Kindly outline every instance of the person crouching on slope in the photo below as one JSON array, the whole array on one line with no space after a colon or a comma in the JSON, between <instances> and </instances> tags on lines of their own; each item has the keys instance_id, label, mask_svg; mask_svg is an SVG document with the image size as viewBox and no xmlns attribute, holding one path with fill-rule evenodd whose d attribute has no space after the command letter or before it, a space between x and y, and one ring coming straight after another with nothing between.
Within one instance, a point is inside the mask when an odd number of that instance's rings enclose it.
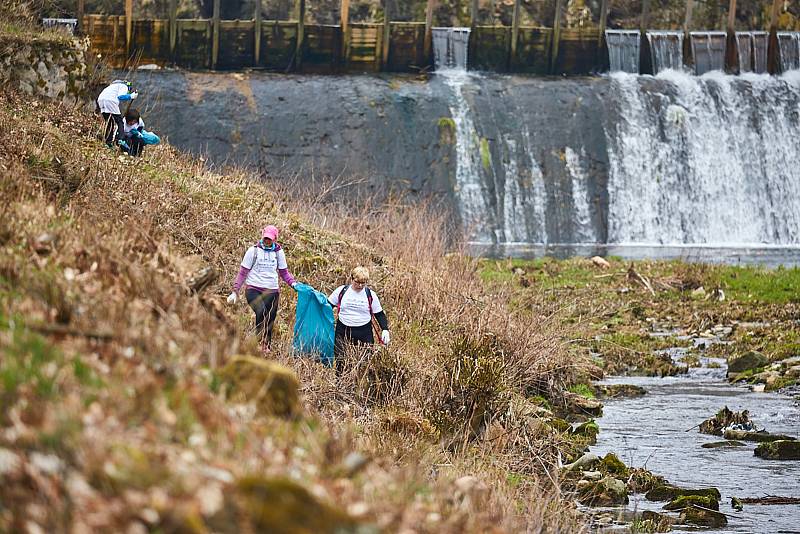
<instances>
[{"instance_id":1,"label":"person crouching on slope","mask_svg":"<svg viewBox=\"0 0 800 534\"><path fill-rule=\"evenodd\" d=\"M348 344L361 345L371 345L375 342L373 334L373 316L382 329L380 337L382 345L389 345L390 339L388 321L377 294L367 287L369 280L369 272L365 267L359 266L353 269L351 273L351 284L340 286L332 292L328 298L329 303L339 312L335 327L334 350L334 359L337 375L343 371L343 360Z\"/></svg>"},{"instance_id":2,"label":"person crouching on slope","mask_svg":"<svg viewBox=\"0 0 800 534\"><path fill-rule=\"evenodd\" d=\"M260 337L262 352L269 352L274 323L277 316L279 300L279 277L294 290L296 282L288 269L284 251L277 242L278 230L274 225L263 227L261 240L247 250L242 260L239 272L233 286L233 291L227 298L228 304L235 304L238 300L238 293L242 285L246 286L245 295L249 305L255 314L255 323L256 333Z\"/></svg>"},{"instance_id":3,"label":"person crouching on slope","mask_svg":"<svg viewBox=\"0 0 800 534\"><path fill-rule=\"evenodd\" d=\"M97 104L105 123L105 128L104 139L107 146L113 149L124 130L123 118L119 106L120 102L135 100L139 96L136 91L131 92L131 83L124 80L115 80L104 89L97 98Z\"/></svg>"}]
</instances>

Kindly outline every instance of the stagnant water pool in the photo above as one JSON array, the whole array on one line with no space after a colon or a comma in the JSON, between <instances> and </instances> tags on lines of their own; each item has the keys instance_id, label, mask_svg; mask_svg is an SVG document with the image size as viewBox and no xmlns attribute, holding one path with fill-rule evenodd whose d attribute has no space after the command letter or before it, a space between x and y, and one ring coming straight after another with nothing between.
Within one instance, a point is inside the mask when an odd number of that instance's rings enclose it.
<instances>
[{"instance_id":1,"label":"stagnant water pool","mask_svg":"<svg viewBox=\"0 0 800 534\"><path fill-rule=\"evenodd\" d=\"M765 460L754 456L755 443L745 447L708 449L701 448L702 444L724 439L699 433L696 428L686 431L713 415L724 406L736 411L749 410L753 421L770 432L800 437L800 403L790 397L774 393L755 393L745 387L728 384L725 380L724 360L713 360L722 367L692 369L687 375L667 378L649 378L635 377L610 379L604 382L633 384L646 387L647 395L637 398L606 401L603 417L597 421L601 429L597 444L590 451L601 456L613 451L627 464L634 467L644 467L677 485L690 488L714 486L723 494L719 510L728 516L729 526L713 531L719 533L800 533L800 505L746 505L739 513L731 507L731 497L762 497L767 495L800 497L800 461L781 461ZM659 510L665 503L649 502L641 495L631 496L628 510ZM695 532L696 528L676 527L673 532Z\"/></svg>"}]
</instances>

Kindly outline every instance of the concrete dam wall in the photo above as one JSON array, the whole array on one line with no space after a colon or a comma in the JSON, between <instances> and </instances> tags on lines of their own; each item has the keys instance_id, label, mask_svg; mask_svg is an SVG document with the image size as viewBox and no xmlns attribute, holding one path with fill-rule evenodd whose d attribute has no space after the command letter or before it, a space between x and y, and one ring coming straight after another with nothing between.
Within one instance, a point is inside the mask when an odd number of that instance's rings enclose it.
<instances>
[{"instance_id":1,"label":"concrete dam wall","mask_svg":"<svg viewBox=\"0 0 800 534\"><path fill-rule=\"evenodd\" d=\"M583 244L745 246L796 246L800 240L800 150L800 79L793 71L778 78L753 73L735 77L716 72L699 77L667 70L654 77L619 73L599 78L550 79L503 75L482 75L447 69L427 79L397 76L292 76L257 73L220 74L168 71L138 72L137 81L147 124L181 148L208 155L212 162L248 164L275 175L300 171L317 175L367 177L374 186L401 186L416 192L446 195L457 209L468 241L488 246Z\"/></svg>"}]
</instances>

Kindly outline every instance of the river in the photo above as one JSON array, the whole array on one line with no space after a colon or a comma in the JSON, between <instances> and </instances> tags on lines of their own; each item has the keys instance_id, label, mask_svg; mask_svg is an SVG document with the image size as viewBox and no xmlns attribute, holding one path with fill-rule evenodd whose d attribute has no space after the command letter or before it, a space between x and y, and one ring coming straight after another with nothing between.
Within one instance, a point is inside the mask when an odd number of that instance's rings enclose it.
<instances>
[{"instance_id":1,"label":"river","mask_svg":"<svg viewBox=\"0 0 800 534\"><path fill-rule=\"evenodd\" d=\"M631 467L643 467L679 486L693 488L715 486L723 494L719 510L728 516L729 523L726 528L713 531L720 533L800 533L800 505L745 505L744 510L737 513L731 506L731 497L762 497L768 495L800 497L800 461L784 461L764 460L753 455L755 445L748 443L746 447L705 449L700 445L724 438L700 433L693 426L712 416L725 405L733 411L748 410L756 423L770 432L786 434L800 437L800 404L790 397L775 393L756 393L743 386L729 384L725 379L725 360L704 360L704 367L691 369L687 375L665 378L626 377L610 379L603 383L623 383L643 386L647 391L647 395L631 399L609 400L605 405L603 417L597 420L601 429L596 446L590 451L601 456L612 451ZM634 495L627 509L660 511L664 503L649 502L641 495ZM696 528L675 526L673 532L693 532ZM712 361L721 367L706 367Z\"/></svg>"}]
</instances>

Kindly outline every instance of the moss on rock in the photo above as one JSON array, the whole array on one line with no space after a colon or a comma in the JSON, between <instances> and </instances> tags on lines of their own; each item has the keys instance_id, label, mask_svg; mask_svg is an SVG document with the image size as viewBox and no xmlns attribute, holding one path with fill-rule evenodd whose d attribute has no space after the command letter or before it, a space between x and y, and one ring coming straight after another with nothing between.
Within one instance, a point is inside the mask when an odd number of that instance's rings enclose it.
<instances>
[{"instance_id":1,"label":"moss on rock","mask_svg":"<svg viewBox=\"0 0 800 534\"><path fill-rule=\"evenodd\" d=\"M218 372L221 385L227 388L229 397L236 402L255 402L261 413L283 417L294 417L300 413L300 407L298 390L300 385L297 378L292 370L277 363L248 356L235 356Z\"/></svg>"},{"instance_id":2,"label":"moss on rock","mask_svg":"<svg viewBox=\"0 0 800 534\"><path fill-rule=\"evenodd\" d=\"M671 501L663 507L666 510L682 510L692 505L696 505L713 510L719 510L719 502L710 496L696 495L680 495Z\"/></svg>"},{"instance_id":3,"label":"moss on rock","mask_svg":"<svg viewBox=\"0 0 800 534\"><path fill-rule=\"evenodd\" d=\"M778 460L800 460L800 442L795 440L779 440L775 441L761 443L756 447L754 455L765 459Z\"/></svg>"}]
</instances>

